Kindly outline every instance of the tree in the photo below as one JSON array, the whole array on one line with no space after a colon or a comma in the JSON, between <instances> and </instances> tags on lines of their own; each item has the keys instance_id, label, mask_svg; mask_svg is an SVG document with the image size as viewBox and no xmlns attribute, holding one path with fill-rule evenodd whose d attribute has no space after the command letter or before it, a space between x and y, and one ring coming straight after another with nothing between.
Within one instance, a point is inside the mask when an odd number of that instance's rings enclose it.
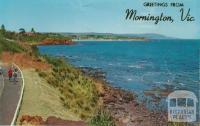
<instances>
[{"instance_id":1,"label":"tree","mask_svg":"<svg viewBox=\"0 0 200 126\"><path fill-rule=\"evenodd\" d=\"M35 31L33 27L31 30L32 33L35 33Z\"/></svg>"},{"instance_id":2,"label":"tree","mask_svg":"<svg viewBox=\"0 0 200 126\"><path fill-rule=\"evenodd\" d=\"M26 32L24 28L20 28L19 31L19 33L24 34Z\"/></svg>"},{"instance_id":3,"label":"tree","mask_svg":"<svg viewBox=\"0 0 200 126\"><path fill-rule=\"evenodd\" d=\"M5 27L3 23L1 26L1 30L5 30Z\"/></svg>"},{"instance_id":4,"label":"tree","mask_svg":"<svg viewBox=\"0 0 200 126\"><path fill-rule=\"evenodd\" d=\"M7 32L6 31L4 24L2 24L1 27L2 34L3 33Z\"/></svg>"}]
</instances>

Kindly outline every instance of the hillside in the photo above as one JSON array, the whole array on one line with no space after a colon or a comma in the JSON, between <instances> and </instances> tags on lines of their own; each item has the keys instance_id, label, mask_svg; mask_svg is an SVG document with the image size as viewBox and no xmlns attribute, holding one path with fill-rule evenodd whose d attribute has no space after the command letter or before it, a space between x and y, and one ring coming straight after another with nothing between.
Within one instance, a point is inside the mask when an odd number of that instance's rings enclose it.
<instances>
[{"instance_id":1,"label":"hillside","mask_svg":"<svg viewBox=\"0 0 200 126\"><path fill-rule=\"evenodd\" d=\"M75 40L134 40L132 41L142 40L159 39L173 39L172 37L168 37L163 35L157 34L149 34L151 33L147 34L121 34L105 33L59 33L64 36L69 37Z\"/></svg>"},{"instance_id":2,"label":"hillside","mask_svg":"<svg viewBox=\"0 0 200 126\"><path fill-rule=\"evenodd\" d=\"M40 55L35 45L33 45L33 41L40 39L41 35L28 38L30 37L22 35L20 39L15 39L16 35L8 37L4 34L10 34L10 32L7 33L0 31L0 58L1 62L8 64L16 63L22 70L24 74L25 80L25 91L22 104L18 118L17 124L28 124L26 123L35 124L40 124L40 122L32 122L28 122L26 117L24 121L24 117L38 116L44 119L52 116L63 120L82 120L87 123L98 111L100 106L99 92L95 82L90 78L83 75L80 70L75 68L62 59ZM56 37L53 39L60 39L59 37L57 38ZM44 40L49 38L47 36ZM30 41L23 41L28 39Z\"/></svg>"}]
</instances>

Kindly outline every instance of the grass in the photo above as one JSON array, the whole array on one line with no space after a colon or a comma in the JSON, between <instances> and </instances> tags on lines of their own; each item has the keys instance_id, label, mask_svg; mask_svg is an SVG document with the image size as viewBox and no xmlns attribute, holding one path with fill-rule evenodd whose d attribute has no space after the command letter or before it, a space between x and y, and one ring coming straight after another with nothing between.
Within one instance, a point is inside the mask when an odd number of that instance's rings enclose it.
<instances>
[{"instance_id":1,"label":"grass","mask_svg":"<svg viewBox=\"0 0 200 126\"><path fill-rule=\"evenodd\" d=\"M63 96L61 97L60 98L62 102L65 107L73 112L83 119L87 119L93 116L93 115L96 111L98 106L98 92L92 79L86 77L82 75L80 71L64 61L65 60L61 59L50 57L45 56L46 60L51 64L53 65L53 68L51 72L46 72L40 71L40 76L45 77L48 83L59 90Z\"/></svg>"},{"instance_id":2,"label":"grass","mask_svg":"<svg viewBox=\"0 0 200 126\"><path fill-rule=\"evenodd\" d=\"M2 37L2 35L0 35L0 53L2 53L4 51L14 52L12 53L16 52L23 52L24 50L17 42L13 41L9 41Z\"/></svg>"},{"instance_id":3,"label":"grass","mask_svg":"<svg viewBox=\"0 0 200 126\"><path fill-rule=\"evenodd\" d=\"M46 80L40 77L37 72L33 69L26 69L22 71L24 76L25 82L25 90L23 98L22 106L20 107L20 111L18 121L19 124L19 120L22 115L27 115L36 116L36 115L40 116L44 119L48 118L49 116L53 116L68 120L80 120L80 118L75 114L64 107L60 99L60 97L63 95L57 90L55 90L55 88L49 85Z\"/></svg>"},{"instance_id":4,"label":"grass","mask_svg":"<svg viewBox=\"0 0 200 126\"><path fill-rule=\"evenodd\" d=\"M193 126L195 125L191 123L181 122L170 122L169 121L168 126Z\"/></svg>"},{"instance_id":5,"label":"grass","mask_svg":"<svg viewBox=\"0 0 200 126\"><path fill-rule=\"evenodd\" d=\"M46 35L36 34L33 36L25 36L21 35L22 38L17 38L17 33L7 32L3 34L5 35L0 34L0 54L4 51L15 53L26 52L36 60L41 60L47 63L52 65L51 69L47 71L35 70L23 70L26 85L25 87L25 91L19 117L23 115L41 115L44 119L50 116L54 116L69 120L80 120L78 119L91 120L91 126L114 126L114 123L110 115L104 112L99 112L96 116L95 114L99 108L99 95L95 83L91 78L84 76L80 70L75 68L63 59L46 56L41 56L36 46L27 45L22 47L24 40L29 41L38 41L44 39ZM21 42L16 42L19 40Z\"/></svg>"},{"instance_id":6,"label":"grass","mask_svg":"<svg viewBox=\"0 0 200 126\"><path fill-rule=\"evenodd\" d=\"M92 126L115 126L115 124L112 117L111 117L109 113L103 111L99 111L97 115L96 115L92 118L91 119L89 125Z\"/></svg>"}]
</instances>

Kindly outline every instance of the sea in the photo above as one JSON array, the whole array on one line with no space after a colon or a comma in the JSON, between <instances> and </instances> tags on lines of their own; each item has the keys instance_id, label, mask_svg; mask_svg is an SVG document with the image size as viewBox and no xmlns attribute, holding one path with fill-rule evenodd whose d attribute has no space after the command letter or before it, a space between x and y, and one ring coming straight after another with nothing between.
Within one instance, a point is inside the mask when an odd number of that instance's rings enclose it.
<instances>
[{"instance_id":1,"label":"sea","mask_svg":"<svg viewBox=\"0 0 200 126\"><path fill-rule=\"evenodd\" d=\"M105 72L105 77L107 82L114 87L116 87L132 91L137 95L137 100L141 102L145 102L147 106L151 106L150 108L156 109L159 107L155 106L158 105L155 101L159 102L159 106L166 109L166 97L168 96L163 94L167 94L176 90L185 90L193 92L199 99L199 92L200 88L199 83L199 78L200 40L183 40L179 39L169 40L163 39L165 40L134 41L87 41L77 42L77 44L69 46L62 45L58 45L38 46L40 53L58 57L63 57L76 67L88 67L97 69ZM154 102L156 105L153 105Z\"/></svg>"}]
</instances>

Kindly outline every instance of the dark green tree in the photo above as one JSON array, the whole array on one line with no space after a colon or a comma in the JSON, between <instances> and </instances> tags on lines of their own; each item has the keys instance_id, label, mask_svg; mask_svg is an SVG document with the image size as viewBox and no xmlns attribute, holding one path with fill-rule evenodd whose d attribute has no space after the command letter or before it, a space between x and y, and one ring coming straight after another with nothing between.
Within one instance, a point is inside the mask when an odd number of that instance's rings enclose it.
<instances>
[{"instance_id":1,"label":"dark green tree","mask_svg":"<svg viewBox=\"0 0 200 126\"><path fill-rule=\"evenodd\" d=\"M35 29L33 27L31 30L32 33L35 33Z\"/></svg>"},{"instance_id":2,"label":"dark green tree","mask_svg":"<svg viewBox=\"0 0 200 126\"><path fill-rule=\"evenodd\" d=\"M1 32L4 33L6 32L5 25L3 23L1 26Z\"/></svg>"},{"instance_id":3,"label":"dark green tree","mask_svg":"<svg viewBox=\"0 0 200 126\"><path fill-rule=\"evenodd\" d=\"M3 23L1 26L1 30L5 30L5 25Z\"/></svg>"},{"instance_id":4,"label":"dark green tree","mask_svg":"<svg viewBox=\"0 0 200 126\"><path fill-rule=\"evenodd\" d=\"M20 28L19 31L19 33L24 34L26 32L24 28Z\"/></svg>"}]
</instances>

